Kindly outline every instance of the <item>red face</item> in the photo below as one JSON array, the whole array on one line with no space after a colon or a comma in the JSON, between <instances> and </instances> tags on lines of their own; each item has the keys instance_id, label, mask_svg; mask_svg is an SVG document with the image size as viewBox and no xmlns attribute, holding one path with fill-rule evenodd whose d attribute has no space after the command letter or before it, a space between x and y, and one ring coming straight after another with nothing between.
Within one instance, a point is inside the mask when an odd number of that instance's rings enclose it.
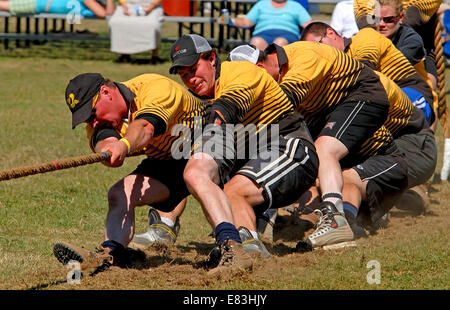
<instances>
[{"instance_id":1,"label":"red face","mask_svg":"<svg viewBox=\"0 0 450 310\"><path fill-rule=\"evenodd\" d=\"M126 105L118 89L111 88L107 86L103 85L100 90L100 95L98 99L93 108L93 114L88 122L94 129L100 127L104 126L116 128L118 127L122 119L127 113Z\"/></svg>"},{"instance_id":2,"label":"red face","mask_svg":"<svg viewBox=\"0 0 450 310\"><path fill-rule=\"evenodd\" d=\"M325 35L320 36L312 33L308 33L305 38L305 41L308 41L322 43L327 45L332 46L342 51L344 50L344 44L343 39L336 34L331 28L328 28L325 33Z\"/></svg>"},{"instance_id":3,"label":"red face","mask_svg":"<svg viewBox=\"0 0 450 310\"><path fill-rule=\"evenodd\" d=\"M203 96L213 97L215 88L215 54L213 53L209 59L204 59L200 58L195 65L187 67L181 67L178 69L178 73L186 87L198 95Z\"/></svg>"},{"instance_id":4,"label":"red face","mask_svg":"<svg viewBox=\"0 0 450 310\"><path fill-rule=\"evenodd\" d=\"M393 5L384 5L380 7L379 16L376 16L376 21L377 19L376 26L377 30L387 38L392 39L400 26L400 24L403 19L403 12L397 12Z\"/></svg>"},{"instance_id":5,"label":"red face","mask_svg":"<svg viewBox=\"0 0 450 310\"><path fill-rule=\"evenodd\" d=\"M280 72L277 54L275 53L269 55L264 63L259 63L257 64L258 66L263 68L278 82L280 82Z\"/></svg>"}]
</instances>

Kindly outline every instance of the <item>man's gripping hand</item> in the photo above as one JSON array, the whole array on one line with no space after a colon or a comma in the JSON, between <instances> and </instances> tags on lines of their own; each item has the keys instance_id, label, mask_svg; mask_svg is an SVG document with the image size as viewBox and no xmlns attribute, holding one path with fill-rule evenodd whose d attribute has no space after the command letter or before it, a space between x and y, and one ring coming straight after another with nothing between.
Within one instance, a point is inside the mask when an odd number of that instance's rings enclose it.
<instances>
[{"instance_id":1,"label":"man's gripping hand","mask_svg":"<svg viewBox=\"0 0 450 310\"><path fill-rule=\"evenodd\" d=\"M105 165L109 167L119 167L123 165L124 160L128 153L128 146L123 142L114 137L110 137L97 143L96 148L95 148L97 152L105 152L109 151L112 154L109 160L101 162Z\"/></svg>"}]
</instances>

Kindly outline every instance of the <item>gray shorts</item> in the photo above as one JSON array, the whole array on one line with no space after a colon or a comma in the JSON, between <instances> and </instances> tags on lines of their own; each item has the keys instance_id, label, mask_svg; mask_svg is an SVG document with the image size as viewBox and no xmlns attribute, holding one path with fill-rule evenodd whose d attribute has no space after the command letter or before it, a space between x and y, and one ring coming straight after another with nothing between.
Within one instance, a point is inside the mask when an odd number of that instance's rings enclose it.
<instances>
[{"instance_id":1,"label":"gray shorts","mask_svg":"<svg viewBox=\"0 0 450 310\"><path fill-rule=\"evenodd\" d=\"M394 140L394 142L401 152L405 153L406 159L408 166L408 188L423 184L431 178L435 170L437 162L437 147L433 133L430 129L426 129L417 134L410 134L404 135Z\"/></svg>"},{"instance_id":2,"label":"gray shorts","mask_svg":"<svg viewBox=\"0 0 450 310\"><path fill-rule=\"evenodd\" d=\"M358 215L358 220L366 226L369 226L374 223L391 209L401 196L408 186L408 168L404 154L398 150L397 146L393 145L382 155L377 155L369 158L362 163L353 167L360 177L362 181L367 181L366 191L367 201L361 204Z\"/></svg>"}]
</instances>

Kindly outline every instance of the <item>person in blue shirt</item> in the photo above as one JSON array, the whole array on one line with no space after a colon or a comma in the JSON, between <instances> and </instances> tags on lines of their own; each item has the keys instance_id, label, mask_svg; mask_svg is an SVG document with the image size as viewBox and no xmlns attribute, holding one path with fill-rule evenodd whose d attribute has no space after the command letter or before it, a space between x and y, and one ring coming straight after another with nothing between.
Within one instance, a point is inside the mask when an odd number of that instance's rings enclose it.
<instances>
[{"instance_id":1,"label":"person in blue shirt","mask_svg":"<svg viewBox=\"0 0 450 310\"><path fill-rule=\"evenodd\" d=\"M296 1L286 0L261 0L256 3L246 15L239 15L235 18L231 18L227 23L230 25L247 28L255 27L249 43L260 50L264 50L269 44L274 43L280 46L283 46L299 40L301 33L301 29L311 22L312 18L306 9ZM225 22L222 18L221 23Z\"/></svg>"},{"instance_id":2,"label":"person in blue shirt","mask_svg":"<svg viewBox=\"0 0 450 310\"><path fill-rule=\"evenodd\" d=\"M8 11L12 14L16 15L21 14L37 14L44 13L65 14L72 13L87 17L93 17L104 18L108 15L112 15L114 11L114 5L113 0L108 0L104 3L99 0L9 0L5 1L0 1L0 11Z\"/></svg>"}]
</instances>

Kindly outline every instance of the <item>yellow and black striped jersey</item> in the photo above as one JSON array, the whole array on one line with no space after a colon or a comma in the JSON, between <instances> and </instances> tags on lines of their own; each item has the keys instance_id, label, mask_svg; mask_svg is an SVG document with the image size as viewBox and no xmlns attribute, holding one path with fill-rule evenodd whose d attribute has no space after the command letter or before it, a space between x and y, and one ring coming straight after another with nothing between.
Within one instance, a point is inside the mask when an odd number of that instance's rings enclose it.
<instances>
[{"instance_id":1,"label":"yellow and black striped jersey","mask_svg":"<svg viewBox=\"0 0 450 310\"><path fill-rule=\"evenodd\" d=\"M407 95L398 87L398 85L380 72L374 72L379 76L382 83L387 92L390 103L390 107L387 118L384 125L392 134L394 138L396 138L404 134L418 133L423 129L428 127L428 123L426 121L422 111L414 107Z\"/></svg>"},{"instance_id":2,"label":"yellow and black striped jersey","mask_svg":"<svg viewBox=\"0 0 450 310\"><path fill-rule=\"evenodd\" d=\"M335 108L341 101L357 101L362 100L376 102L389 106L389 102L385 91L376 74L368 67L333 47L315 42L301 41L283 46L288 61L288 69L279 85L289 95L295 107L304 117L307 124L312 127L322 118Z\"/></svg>"},{"instance_id":3,"label":"yellow and black striped jersey","mask_svg":"<svg viewBox=\"0 0 450 310\"><path fill-rule=\"evenodd\" d=\"M296 110L303 115L308 126L314 134L319 132L327 115L334 110L336 106L345 101L359 101L374 102L389 107L390 103L385 90L378 76L373 70L337 49L328 45L309 41L300 41L282 47L281 52L285 51L285 58L278 55L278 59L287 58L288 71L282 76L280 86L289 96ZM360 154L376 154L378 150L390 143L392 136L388 129L382 127L377 132L364 146L366 148L360 150Z\"/></svg>"},{"instance_id":4,"label":"yellow and black striped jersey","mask_svg":"<svg viewBox=\"0 0 450 310\"><path fill-rule=\"evenodd\" d=\"M436 92L433 88L433 85L427 72L425 66L425 59L424 59L420 62L415 64L414 67L416 71L426 82L428 86L431 90L433 98L432 103L433 101L432 109L433 107L433 111L437 111L438 107L438 100L439 102L438 96Z\"/></svg>"},{"instance_id":5,"label":"yellow and black striped jersey","mask_svg":"<svg viewBox=\"0 0 450 310\"><path fill-rule=\"evenodd\" d=\"M225 61L221 64L220 71L220 75L216 81L213 105L218 104L226 106L233 106L235 119L234 123L239 123L245 126L251 124L255 124L256 133L271 124L278 123L285 116L293 112L293 108L291 103L286 95L275 80L263 69L247 61ZM243 132L236 130L237 140L239 142ZM244 133L248 138L248 132Z\"/></svg>"},{"instance_id":6,"label":"yellow and black striped jersey","mask_svg":"<svg viewBox=\"0 0 450 310\"><path fill-rule=\"evenodd\" d=\"M368 25L373 25L373 19L370 18L375 15L375 9L377 5L379 5L377 0L354 0L354 11L357 23L360 28L363 28ZM426 23L437 11L443 0L402 0L403 7L403 11L410 7L415 7L418 11L422 20L422 23Z\"/></svg>"},{"instance_id":7,"label":"yellow and black striped jersey","mask_svg":"<svg viewBox=\"0 0 450 310\"><path fill-rule=\"evenodd\" d=\"M380 150L384 151L387 146L393 141L393 137L391 133L384 125L378 129L371 137L364 142L358 151L358 157L363 158L371 157L379 154Z\"/></svg>"},{"instance_id":8,"label":"yellow and black striped jersey","mask_svg":"<svg viewBox=\"0 0 450 310\"><path fill-rule=\"evenodd\" d=\"M379 76L388 96L390 102L390 106L387 118L384 125L392 134L395 138L397 133L401 131L404 127L408 125L409 118L410 118L413 110L413 106L411 102L407 96L395 83L380 72L376 72Z\"/></svg>"},{"instance_id":9,"label":"yellow and black striped jersey","mask_svg":"<svg viewBox=\"0 0 450 310\"><path fill-rule=\"evenodd\" d=\"M442 3L442 0L404 0L402 1L404 10L405 10L410 7L416 7L420 15L422 23L427 23L430 19L437 11Z\"/></svg>"},{"instance_id":10,"label":"yellow and black striped jersey","mask_svg":"<svg viewBox=\"0 0 450 310\"><path fill-rule=\"evenodd\" d=\"M134 100L128 100L129 112L128 119L123 120L121 124L115 130L120 136L124 136L129 123L133 122L136 118L143 118L148 117L157 119L155 130L155 134L150 143L145 149L145 154L150 157L157 159L167 159L171 158L171 150L174 142L183 145L183 139L179 139L183 134L183 130L175 130L176 135L172 135L172 130L174 126L181 125L190 130L191 135L196 130L201 130L203 123L202 117L204 114L206 102L201 100L190 93L185 87L174 81L161 75L155 74L144 74L122 83L131 93L135 95ZM88 124L86 127L88 137L92 149L94 147L93 138L95 133L92 127ZM192 137L186 137L188 140Z\"/></svg>"},{"instance_id":11,"label":"yellow and black striped jersey","mask_svg":"<svg viewBox=\"0 0 450 310\"><path fill-rule=\"evenodd\" d=\"M382 73L402 88L407 87L413 88L421 93L429 103L433 103L433 95L431 89L425 80L418 73L401 51L396 48L390 39L371 28L364 28L352 37L349 41L345 40L346 46L345 53L369 66L373 69Z\"/></svg>"}]
</instances>

